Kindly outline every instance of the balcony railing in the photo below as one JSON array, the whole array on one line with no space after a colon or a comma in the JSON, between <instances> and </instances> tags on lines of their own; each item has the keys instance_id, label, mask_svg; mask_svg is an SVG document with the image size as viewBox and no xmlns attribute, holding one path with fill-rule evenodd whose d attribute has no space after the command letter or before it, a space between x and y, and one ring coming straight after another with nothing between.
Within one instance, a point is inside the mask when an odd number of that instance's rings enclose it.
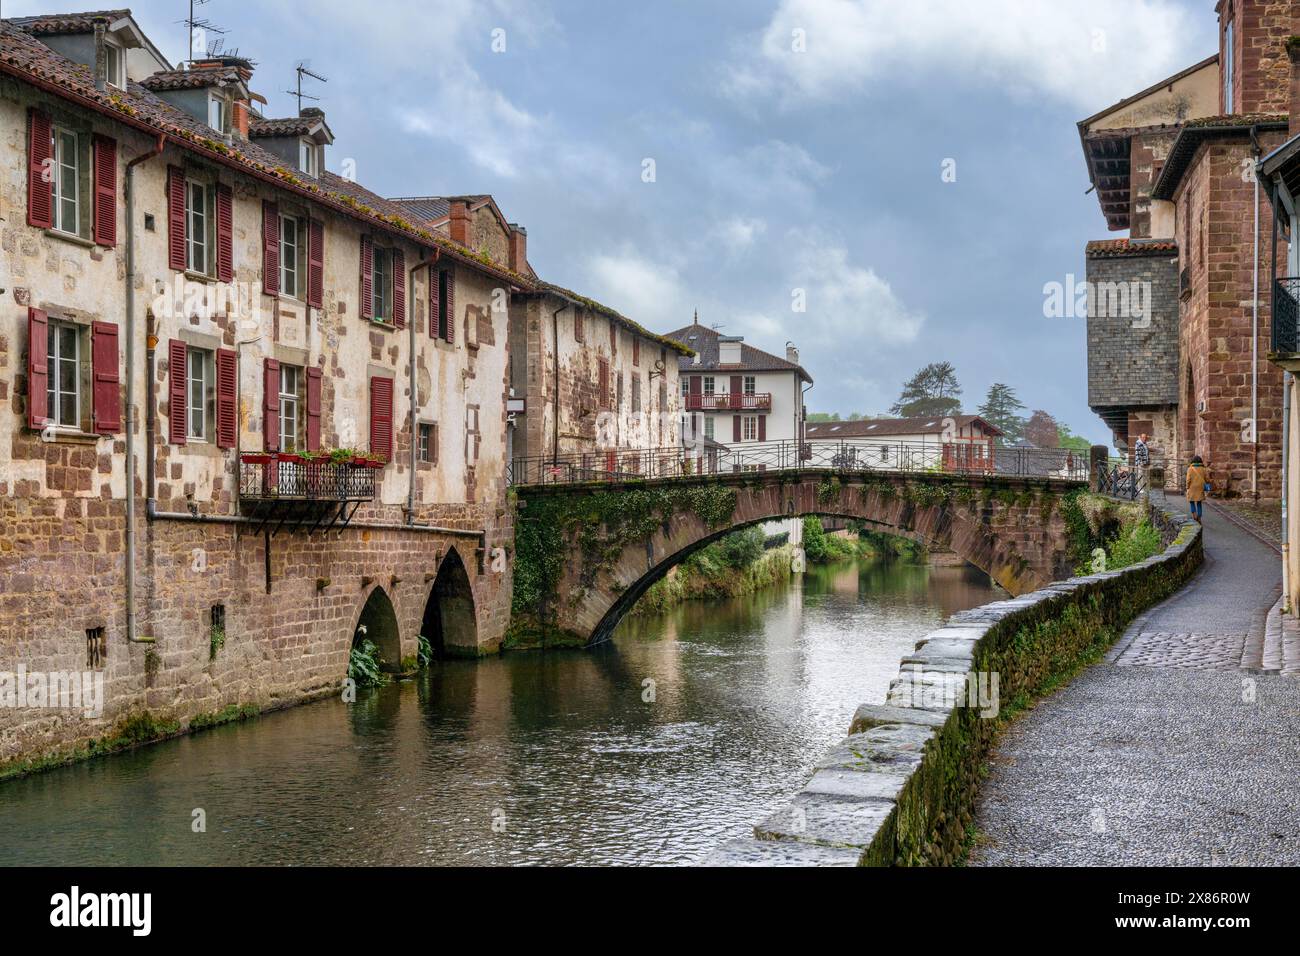
<instances>
[{"instance_id":1,"label":"balcony railing","mask_svg":"<svg viewBox=\"0 0 1300 956\"><path fill-rule=\"evenodd\" d=\"M242 454L240 465L240 498L257 501L290 501L336 503L372 501L375 497L378 462L362 459L339 461L328 459L310 459L291 454Z\"/></svg>"},{"instance_id":2,"label":"balcony railing","mask_svg":"<svg viewBox=\"0 0 1300 956\"><path fill-rule=\"evenodd\" d=\"M1300 341L1298 341L1298 322L1300 322L1300 277L1284 277L1275 279L1272 301L1271 351L1275 353L1293 353L1300 352Z\"/></svg>"},{"instance_id":3,"label":"balcony railing","mask_svg":"<svg viewBox=\"0 0 1300 956\"><path fill-rule=\"evenodd\" d=\"M719 393L713 394L687 393L685 405L687 411L770 411L772 406L772 395L768 393Z\"/></svg>"}]
</instances>

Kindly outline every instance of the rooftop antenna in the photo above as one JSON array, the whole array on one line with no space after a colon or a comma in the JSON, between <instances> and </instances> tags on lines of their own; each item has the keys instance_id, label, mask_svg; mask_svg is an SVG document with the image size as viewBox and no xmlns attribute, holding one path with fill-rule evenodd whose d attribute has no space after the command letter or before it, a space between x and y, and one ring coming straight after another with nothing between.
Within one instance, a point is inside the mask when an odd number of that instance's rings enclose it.
<instances>
[{"instance_id":1,"label":"rooftop antenna","mask_svg":"<svg viewBox=\"0 0 1300 956\"><path fill-rule=\"evenodd\" d=\"M206 39L208 34L224 35L226 30L203 18L195 18L195 8L206 5L211 0L189 0L189 12L187 18L181 22L187 26L187 35L186 48L188 52L185 62L191 64L195 61L194 52L197 41L201 41L200 45L206 55L209 51Z\"/></svg>"},{"instance_id":2,"label":"rooftop antenna","mask_svg":"<svg viewBox=\"0 0 1300 956\"><path fill-rule=\"evenodd\" d=\"M309 69L309 61L301 60L295 68L296 76L296 90L285 91L290 95L296 96L297 100L298 114L301 115L303 100L319 101L320 97L315 96L304 93L302 89L304 76L317 80L323 83L329 81L323 76Z\"/></svg>"}]
</instances>

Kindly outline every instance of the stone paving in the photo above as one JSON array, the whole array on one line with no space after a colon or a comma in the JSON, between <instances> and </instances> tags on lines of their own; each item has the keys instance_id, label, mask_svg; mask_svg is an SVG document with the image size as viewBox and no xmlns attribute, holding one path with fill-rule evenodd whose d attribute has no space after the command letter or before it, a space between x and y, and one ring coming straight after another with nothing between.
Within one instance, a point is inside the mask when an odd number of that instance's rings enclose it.
<instances>
[{"instance_id":1,"label":"stone paving","mask_svg":"<svg viewBox=\"0 0 1300 956\"><path fill-rule=\"evenodd\" d=\"M1104 660L1010 725L992 757L976 818L980 834L969 865L1298 865L1300 854L1300 679L1251 671L1251 655L1280 591L1281 560L1275 551L1210 507L1205 508L1205 566L1182 591L1136 620Z\"/></svg>"}]
</instances>

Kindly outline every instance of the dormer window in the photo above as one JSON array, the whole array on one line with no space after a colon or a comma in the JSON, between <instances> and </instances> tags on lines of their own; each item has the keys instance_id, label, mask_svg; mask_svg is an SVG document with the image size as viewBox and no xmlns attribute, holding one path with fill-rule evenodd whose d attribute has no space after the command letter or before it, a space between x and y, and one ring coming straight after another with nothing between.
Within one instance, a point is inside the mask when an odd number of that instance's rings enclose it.
<instances>
[{"instance_id":1,"label":"dormer window","mask_svg":"<svg viewBox=\"0 0 1300 956\"><path fill-rule=\"evenodd\" d=\"M299 170L312 178L319 178L321 171L322 147L308 139L304 138L299 141Z\"/></svg>"},{"instance_id":2,"label":"dormer window","mask_svg":"<svg viewBox=\"0 0 1300 956\"><path fill-rule=\"evenodd\" d=\"M224 96L216 94L209 94L208 111L208 125L219 133L226 134L230 133L230 113L228 100Z\"/></svg>"},{"instance_id":3,"label":"dormer window","mask_svg":"<svg viewBox=\"0 0 1300 956\"><path fill-rule=\"evenodd\" d=\"M125 89L127 84L126 61L126 54L122 48L111 41L106 41L104 47L106 80L108 84L119 89Z\"/></svg>"}]
</instances>

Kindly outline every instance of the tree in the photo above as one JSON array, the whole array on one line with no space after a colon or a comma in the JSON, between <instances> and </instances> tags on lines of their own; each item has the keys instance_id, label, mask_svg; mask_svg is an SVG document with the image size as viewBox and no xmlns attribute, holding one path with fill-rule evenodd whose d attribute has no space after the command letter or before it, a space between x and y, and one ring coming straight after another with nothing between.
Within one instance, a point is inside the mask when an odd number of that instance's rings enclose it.
<instances>
[{"instance_id":1,"label":"tree","mask_svg":"<svg viewBox=\"0 0 1300 956\"><path fill-rule=\"evenodd\" d=\"M1009 443L1015 442L1023 438L1026 422L1025 418L1016 412L1027 407L1018 399L1012 386L1001 383L996 383L990 386L984 403L977 409L977 413L985 420L999 429L1004 433L1004 440Z\"/></svg>"},{"instance_id":2,"label":"tree","mask_svg":"<svg viewBox=\"0 0 1300 956\"><path fill-rule=\"evenodd\" d=\"M1060 427L1054 417L1044 410L1034 410L1024 428L1024 437L1035 446L1042 448L1055 448L1060 447Z\"/></svg>"},{"instance_id":3,"label":"tree","mask_svg":"<svg viewBox=\"0 0 1300 956\"><path fill-rule=\"evenodd\" d=\"M945 361L924 366L904 385L899 399L891 408L892 413L906 417L926 416L933 417L959 414L961 410L960 396L962 391L951 363Z\"/></svg>"},{"instance_id":4,"label":"tree","mask_svg":"<svg viewBox=\"0 0 1300 956\"><path fill-rule=\"evenodd\" d=\"M818 423L837 422L841 420L838 413L814 412L810 412L807 416L808 423Z\"/></svg>"},{"instance_id":5,"label":"tree","mask_svg":"<svg viewBox=\"0 0 1300 956\"><path fill-rule=\"evenodd\" d=\"M1083 452L1088 452L1092 446L1092 442L1085 437L1073 434L1068 425L1059 424L1059 446L1062 448L1071 449Z\"/></svg>"}]
</instances>

